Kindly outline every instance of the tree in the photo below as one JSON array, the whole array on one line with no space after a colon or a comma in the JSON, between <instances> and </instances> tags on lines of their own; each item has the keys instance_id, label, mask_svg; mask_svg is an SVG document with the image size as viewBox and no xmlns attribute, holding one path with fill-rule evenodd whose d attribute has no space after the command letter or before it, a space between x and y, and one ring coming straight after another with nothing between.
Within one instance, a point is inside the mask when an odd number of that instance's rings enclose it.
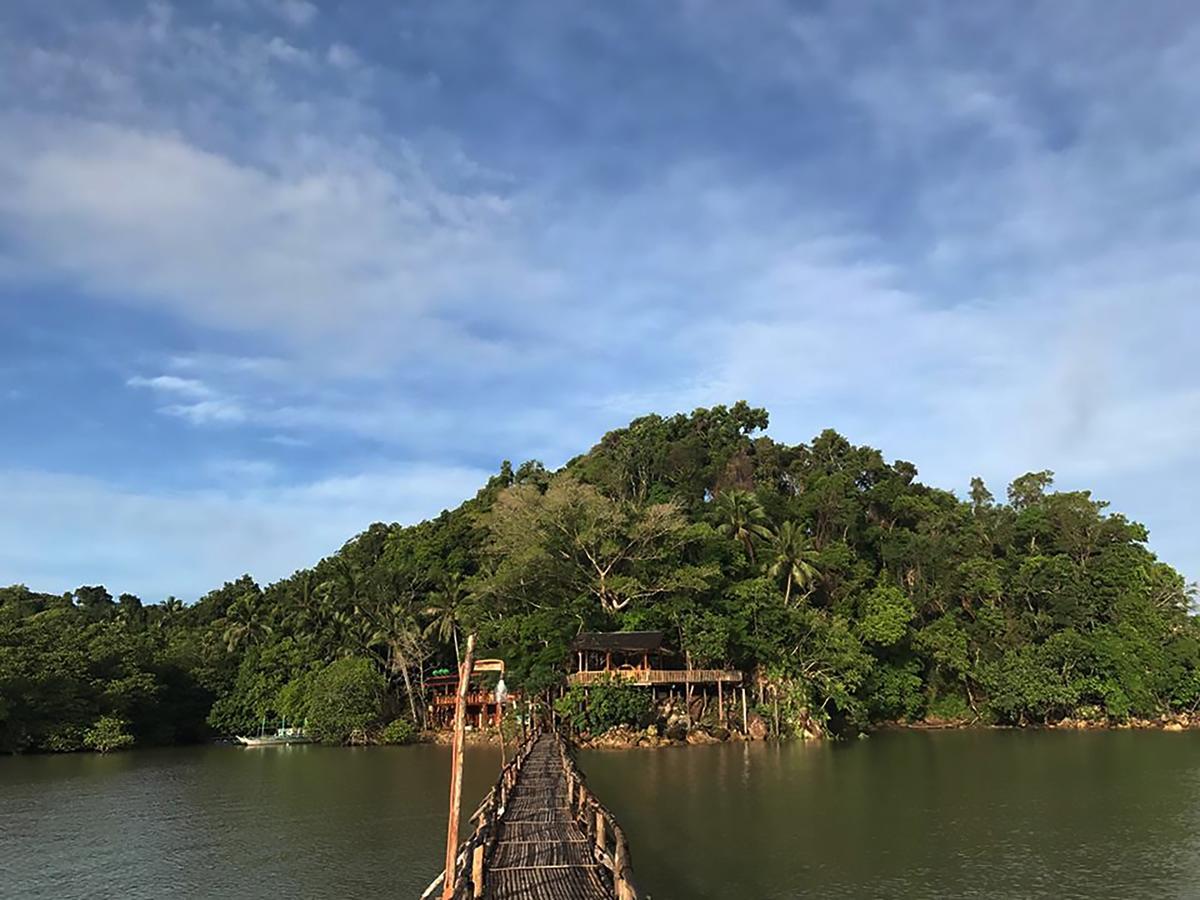
<instances>
[{"instance_id":1,"label":"tree","mask_svg":"<svg viewBox=\"0 0 1200 900\"><path fill-rule=\"evenodd\" d=\"M1032 506L1043 498L1047 489L1053 484L1054 473L1048 469L1036 472L1030 472L1016 478L1009 486L1007 492L1010 504L1015 510L1019 512Z\"/></svg>"},{"instance_id":2,"label":"tree","mask_svg":"<svg viewBox=\"0 0 1200 900\"><path fill-rule=\"evenodd\" d=\"M715 502L719 532L742 544L752 565L755 560L754 539L769 540L772 536L766 513L758 499L748 491L733 489L719 493Z\"/></svg>"},{"instance_id":3,"label":"tree","mask_svg":"<svg viewBox=\"0 0 1200 900\"><path fill-rule=\"evenodd\" d=\"M308 731L323 743L345 743L357 734L363 732L380 719L385 685L382 677L369 660L361 657L344 657L323 668L313 678L307 701Z\"/></svg>"},{"instance_id":4,"label":"tree","mask_svg":"<svg viewBox=\"0 0 1200 900\"><path fill-rule=\"evenodd\" d=\"M686 521L676 503L640 505L631 502L610 500L593 487L569 476L560 476L544 493L529 485L515 485L498 496L489 521L490 551L496 570L483 582L483 590L510 600L544 604L550 597L563 601L575 596L591 595L605 612L618 613L633 603L682 587L688 574L661 565L689 541Z\"/></svg>"},{"instance_id":5,"label":"tree","mask_svg":"<svg viewBox=\"0 0 1200 900\"><path fill-rule=\"evenodd\" d=\"M972 478L970 486L970 496L973 512L977 514L990 507L994 501L994 496L988 489L985 483L981 477L976 476Z\"/></svg>"},{"instance_id":6,"label":"tree","mask_svg":"<svg viewBox=\"0 0 1200 900\"><path fill-rule=\"evenodd\" d=\"M789 603L793 587L807 590L819 575L816 563L820 556L812 547L807 537L802 530L795 522L785 521L772 537L768 574L777 580L782 574L786 579L784 603Z\"/></svg>"},{"instance_id":7,"label":"tree","mask_svg":"<svg viewBox=\"0 0 1200 900\"><path fill-rule=\"evenodd\" d=\"M465 605L469 594L461 575L454 573L443 578L440 588L429 595L426 604L421 612L428 620L423 633L423 637L436 639L444 643L453 642L456 664L461 664L458 633Z\"/></svg>"},{"instance_id":8,"label":"tree","mask_svg":"<svg viewBox=\"0 0 1200 900\"><path fill-rule=\"evenodd\" d=\"M266 623L261 604L261 593L245 593L230 605L226 617L224 637L228 650L232 652L242 645L254 645L271 633L272 627Z\"/></svg>"},{"instance_id":9,"label":"tree","mask_svg":"<svg viewBox=\"0 0 1200 900\"><path fill-rule=\"evenodd\" d=\"M128 724L124 719L108 716L102 716L84 733L83 740L84 746L102 753L123 749L133 745L135 739L126 730Z\"/></svg>"}]
</instances>

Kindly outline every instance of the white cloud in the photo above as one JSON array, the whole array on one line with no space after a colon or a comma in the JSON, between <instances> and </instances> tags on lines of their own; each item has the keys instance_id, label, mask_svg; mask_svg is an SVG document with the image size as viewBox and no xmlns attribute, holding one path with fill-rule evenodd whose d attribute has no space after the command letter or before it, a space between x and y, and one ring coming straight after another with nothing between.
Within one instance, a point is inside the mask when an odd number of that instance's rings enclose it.
<instances>
[{"instance_id":1,"label":"white cloud","mask_svg":"<svg viewBox=\"0 0 1200 900\"><path fill-rule=\"evenodd\" d=\"M327 54L327 59L330 64L338 68L347 69L354 68L361 64L361 58L350 46L335 41L329 48Z\"/></svg>"},{"instance_id":2,"label":"white cloud","mask_svg":"<svg viewBox=\"0 0 1200 900\"><path fill-rule=\"evenodd\" d=\"M160 394L182 398L185 402L170 403L159 408L159 412L185 419L195 425L240 423L247 419L247 414L241 403L231 397L222 396L202 380L164 374L152 377L134 376L125 381L128 386L136 388L148 388Z\"/></svg>"},{"instance_id":3,"label":"white cloud","mask_svg":"<svg viewBox=\"0 0 1200 900\"><path fill-rule=\"evenodd\" d=\"M179 395L196 399L209 398L213 393L211 389L201 381L194 379L188 379L170 375L160 375L152 377L135 376L128 379L126 383L130 387L148 388L161 392Z\"/></svg>"},{"instance_id":4,"label":"white cloud","mask_svg":"<svg viewBox=\"0 0 1200 900\"><path fill-rule=\"evenodd\" d=\"M332 552L373 521L412 523L458 503L480 487L489 474L469 468L413 465L293 485L267 485L238 491L204 490L166 492L126 489L89 478L48 472L0 470L0 492L6 499L7 513L0 522L0 583L24 582L43 590L64 591L82 584L105 583L113 593L126 590L153 601L172 593L189 600L246 571L263 582L277 579Z\"/></svg>"},{"instance_id":5,"label":"white cloud","mask_svg":"<svg viewBox=\"0 0 1200 900\"><path fill-rule=\"evenodd\" d=\"M172 135L69 120L0 121L0 228L48 269L70 275L99 295L178 313L198 324L238 330L270 329L331 367L369 367L401 346L413 352L437 347L442 355L487 352L480 340L450 325L443 316L460 297L484 290L493 278L507 279L506 291L538 288L524 264L507 257L494 227L507 213L492 195L452 195L435 187L412 160L399 160L389 169L366 148L320 158L317 166L282 172L244 165L200 149Z\"/></svg>"},{"instance_id":6,"label":"white cloud","mask_svg":"<svg viewBox=\"0 0 1200 900\"><path fill-rule=\"evenodd\" d=\"M316 5L306 0L265 0L265 6L282 19L296 27L306 27L317 17L318 9Z\"/></svg>"},{"instance_id":7,"label":"white cloud","mask_svg":"<svg viewBox=\"0 0 1200 900\"><path fill-rule=\"evenodd\" d=\"M241 423L247 419L247 413L239 403L230 399L201 400L195 403L173 404L162 407L161 411L166 414L183 418L195 425L222 424L230 424Z\"/></svg>"},{"instance_id":8,"label":"white cloud","mask_svg":"<svg viewBox=\"0 0 1200 900\"><path fill-rule=\"evenodd\" d=\"M311 62L311 54L293 45L279 36L275 36L266 43L266 52L272 59L291 64L306 64Z\"/></svg>"}]
</instances>

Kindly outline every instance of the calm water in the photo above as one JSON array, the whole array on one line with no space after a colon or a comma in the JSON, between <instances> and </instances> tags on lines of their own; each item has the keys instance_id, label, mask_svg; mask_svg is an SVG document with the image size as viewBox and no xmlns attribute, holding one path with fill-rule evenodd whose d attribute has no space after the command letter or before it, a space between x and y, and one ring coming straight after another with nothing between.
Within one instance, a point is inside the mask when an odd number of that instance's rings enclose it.
<instances>
[{"instance_id":1,"label":"calm water","mask_svg":"<svg viewBox=\"0 0 1200 900\"><path fill-rule=\"evenodd\" d=\"M914 897L1200 897L1200 734L1120 733L896 733L844 745L739 745L582 754L592 785L624 823L643 891L657 898ZM211 747L96 756L0 758L0 896L28 898L207 896L254 898L285 891L297 897L416 897L438 868L443 838L447 751L438 747L335 749L300 747L256 750ZM473 808L500 764L497 751L471 748L467 757L466 806Z\"/></svg>"}]
</instances>

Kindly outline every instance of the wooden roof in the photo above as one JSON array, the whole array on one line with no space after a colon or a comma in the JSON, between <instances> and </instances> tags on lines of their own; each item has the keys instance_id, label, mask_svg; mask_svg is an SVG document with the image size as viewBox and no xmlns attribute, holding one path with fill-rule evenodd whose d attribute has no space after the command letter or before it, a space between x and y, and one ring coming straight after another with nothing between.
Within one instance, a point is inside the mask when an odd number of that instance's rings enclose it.
<instances>
[{"instance_id":1,"label":"wooden roof","mask_svg":"<svg viewBox=\"0 0 1200 900\"><path fill-rule=\"evenodd\" d=\"M643 653L660 650L664 633L657 631L628 631L626 632L581 632L572 642L572 649L578 651L615 651Z\"/></svg>"}]
</instances>

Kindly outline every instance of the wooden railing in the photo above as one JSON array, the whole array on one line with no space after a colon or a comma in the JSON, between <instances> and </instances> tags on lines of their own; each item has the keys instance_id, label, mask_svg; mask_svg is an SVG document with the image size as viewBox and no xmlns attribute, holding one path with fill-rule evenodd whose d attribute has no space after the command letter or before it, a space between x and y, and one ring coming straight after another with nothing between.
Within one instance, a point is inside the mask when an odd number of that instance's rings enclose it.
<instances>
[{"instance_id":1,"label":"wooden railing","mask_svg":"<svg viewBox=\"0 0 1200 900\"><path fill-rule=\"evenodd\" d=\"M469 693L466 698L466 702L469 706L473 705L478 706L495 705L494 693L483 691ZM457 699L456 695L452 694L446 695L436 695L432 698L434 706L455 706Z\"/></svg>"},{"instance_id":2,"label":"wooden railing","mask_svg":"<svg viewBox=\"0 0 1200 900\"><path fill-rule=\"evenodd\" d=\"M641 685L725 683L737 684L742 682L742 672L735 670L703 669L679 670L644 669L615 669L608 671L585 671L573 673L568 676L568 683L585 685L612 679L618 679Z\"/></svg>"},{"instance_id":3,"label":"wooden railing","mask_svg":"<svg viewBox=\"0 0 1200 900\"><path fill-rule=\"evenodd\" d=\"M595 859L609 875L616 900L638 900L639 895L633 878L629 847L623 830L613 815L588 788L584 775L580 772L564 741L556 735L558 747L567 781L568 805L577 824L591 842Z\"/></svg>"},{"instance_id":4,"label":"wooden railing","mask_svg":"<svg viewBox=\"0 0 1200 900\"><path fill-rule=\"evenodd\" d=\"M484 865L496 838L500 817L506 807L510 792L516 784L522 767L541 731L535 726L512 760L502 770L498 779L469 820L474 826L472 833L459 846L454 875L455 882L453 897L457 900L482 897L484 886ZM443 869L421 896L421 900L441 896L445 873Z\"/></svg>"}]
</instances>

